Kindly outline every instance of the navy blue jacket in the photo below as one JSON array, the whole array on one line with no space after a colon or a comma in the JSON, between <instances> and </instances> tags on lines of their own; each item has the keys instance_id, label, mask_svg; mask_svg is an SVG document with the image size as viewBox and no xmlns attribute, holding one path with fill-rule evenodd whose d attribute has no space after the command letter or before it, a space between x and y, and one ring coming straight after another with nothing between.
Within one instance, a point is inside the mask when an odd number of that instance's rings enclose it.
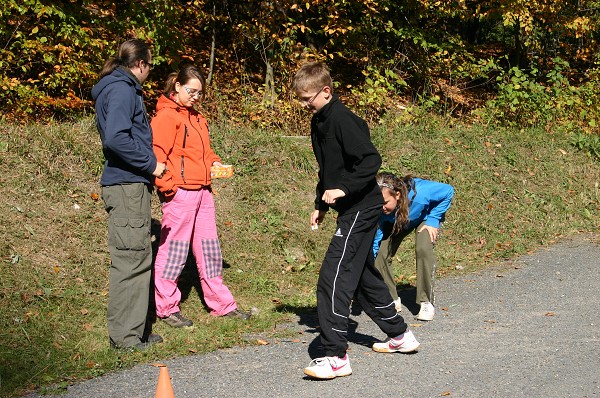
<instances>
[{"instance_id":1,"label":"navy blue jacket","mask_svg":"<svg viewBox=\"0 0 600 398\"><path fill-rule=\"evenodd\" d=\"M152 146L152 133L143 101L141 84L127 68L119 67L110 74L102 78L92 89L92 96L95 101L96 119L96 125L101 137L105 163L100 183L104 186L142 182L153 185L154 178L152 174L156 168L157 162Z\"/></svg>"},{"instance_id":2,"label":"navy blue jacket","mask_svg":"<svg viewBox=\"0 0 600 398\"><path fill-rule=\"evenodd\" d=\"M335 204L330 206L341 214L383 205L383 197L375 179L382 161L378 151L371 142L369 129L366 122L355 114L342 103L337 95L333 95L332 100L314 115L311 122L311 135L313 150L319 166L319 180L316 191L315 209L326 211L330 207L320 199L325 191L331 189L341 189L347 195L338 199Z\"/></svg>"}]
</instances>

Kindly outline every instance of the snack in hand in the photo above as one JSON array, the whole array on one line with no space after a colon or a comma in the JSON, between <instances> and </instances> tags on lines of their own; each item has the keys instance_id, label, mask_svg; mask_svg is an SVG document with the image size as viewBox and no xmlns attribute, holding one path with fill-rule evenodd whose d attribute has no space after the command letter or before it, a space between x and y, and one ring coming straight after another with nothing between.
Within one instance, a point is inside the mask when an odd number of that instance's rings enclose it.
<instances>
[{"instance_id":1,"label":"snack in hand","mask_svg":"<svg viewBox=\"0 0 600 398\"><path fill-rule=\"evenodd\" d=\"M223 165L219 166L212 166L211 169L211 178L229 178L233 176L233 166L231 165Z\"/></svg>"}]
</instances>

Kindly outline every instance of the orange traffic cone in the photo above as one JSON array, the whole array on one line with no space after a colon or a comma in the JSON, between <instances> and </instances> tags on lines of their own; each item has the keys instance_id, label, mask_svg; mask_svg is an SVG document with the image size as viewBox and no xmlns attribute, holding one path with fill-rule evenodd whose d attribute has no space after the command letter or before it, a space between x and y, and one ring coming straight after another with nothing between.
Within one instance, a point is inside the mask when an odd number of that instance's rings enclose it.
<instances>
[{"instance_id":1,"label":"orange traffic cone","mask_svg":"<svg viewBox=\"0 0 600 398\"><path fill-rule=\"evenodd\" d=\"M159 367L160 369L155 397L156 398L175 398L173 389L167 367L163 364L154 364L153 366Z\"/></svg>"}]
</instances>

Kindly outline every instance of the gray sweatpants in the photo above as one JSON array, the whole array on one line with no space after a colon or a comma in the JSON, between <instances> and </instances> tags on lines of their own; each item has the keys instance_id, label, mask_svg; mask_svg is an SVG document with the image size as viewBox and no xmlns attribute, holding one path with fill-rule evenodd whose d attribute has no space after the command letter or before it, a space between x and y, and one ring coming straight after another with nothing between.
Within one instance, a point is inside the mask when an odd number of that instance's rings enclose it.
<instances>
[{"instance_id":1,"label":"gray sweatpants","mask_svg":"<svg viewBox=\"0 0 600 398\"><path fill-rule=\"evenodd\" d=\"M416 299L416 303L427 302L434 303L435 256L434 251L434 246L426 230L420 233L416 232L424 225L424 221L415 230L415 249L417 280ZM394 279L392 261L401 243L413 230L407 230L396 235L392 235L381 241L380 247L375 260L375 267L381 274L394 300L398 299L398 296Z\"/></svg>"}]
</instances>

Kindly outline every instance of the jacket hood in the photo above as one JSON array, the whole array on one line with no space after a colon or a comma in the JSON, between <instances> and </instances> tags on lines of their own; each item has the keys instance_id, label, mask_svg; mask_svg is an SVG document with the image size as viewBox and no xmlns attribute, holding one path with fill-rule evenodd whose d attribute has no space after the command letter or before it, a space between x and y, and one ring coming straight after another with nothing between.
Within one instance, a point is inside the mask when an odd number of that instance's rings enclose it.
<instances>
[{"instance_id":1,"label":"jacket hood","mask_svg":"<svg viewBox=\"0 0 600 398\"><path fill-rule=\"evenodd\" d=\"M141 84L137 80L134 75L125 68L120 66L121 67L116 68L112 73L104 77L93 87L91 92L93 100L96 100L104 89L111 84L118 82L124 82L132 86L134 86L136 90L142 90Z\"/></svg>"},{"instance_id":2,"label":"jacket hood","mask_svg":"<svg viewBox=\"0 0 600 398\"><path fill-rule=\"evenodd\" d=\"M164 109L171 109L177 112L187 116L187 114L196 115L199 113L195 109L186 107L179 104L175 101L165 94L162 94L159 98L156 105L156 111L158 112Z\"/></svg>"}]
</instances>

